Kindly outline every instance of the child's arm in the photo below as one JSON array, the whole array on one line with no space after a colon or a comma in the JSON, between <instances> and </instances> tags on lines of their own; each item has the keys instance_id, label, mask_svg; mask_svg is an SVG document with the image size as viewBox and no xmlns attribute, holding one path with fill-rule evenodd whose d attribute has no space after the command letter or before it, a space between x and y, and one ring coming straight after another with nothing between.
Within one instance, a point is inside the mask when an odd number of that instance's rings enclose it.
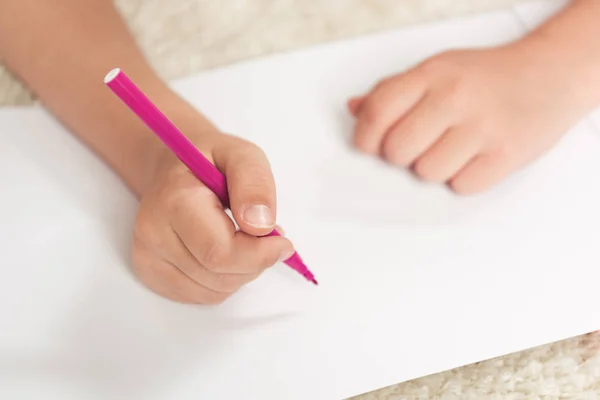
<instances>
[{"instance_id":1,"label":"child's arm","mask_svg":"<svg viewBox=\"0 0 600 400\"><path fill-rule=\"evenodd\" d=\"M192 115L198 132L211 132L216 130L210 123L193 111L168 89L150 68L134 42L110 0L3 0L0 4L0 56L11 70L26 83L29 87L59 119L110 163L134 190L139 194L151 183L148 172L156 143L136 119L103 85L103 77L111 68L120 67L135 79L152 98L169 111Z\"/></svg>"},{"instance_id":2,"label":"child's arm","mask_svg":"<svg viewBox=\"0 0 600 400\"><path fill-rule=\"evenodd\" d=\"M575 0L569 6L526 37L508 45L489 49L451 51L435 56L406 72L382 81L368 94L351 100L348 107L356 117L355 139L356 145L366 152L383 156L394 164L412 168L423 179L435 182L448 182L453 189L462 193L478 192L488 188L548 150L576 122L600 103L600 0Z\"/></svg>"},{"instance_id":3,"label":"child's arm","mask_svg":"<svg viewBox=\"0 0 600 400\"><path fill-rule=\"evenodd\" d=\"M270 232L274 228L276 210L275 187L267 159L256 146L220 132L209 122L170 90L156 75L145 61L110 0L1 0L0 5L0 56L58 118L106 160L142 199L133 239L133 256L136 272L143 282L159 294L177 301L201 303L219 303L281 258L289 258L294 248L287 239L279 237L255 238ZM216 198L176 160L144 126L103 84L104 75L114 67L121 67L175 123L227 176L232 212L242 231L238 232Z\"/></svg>"}]
</instances>

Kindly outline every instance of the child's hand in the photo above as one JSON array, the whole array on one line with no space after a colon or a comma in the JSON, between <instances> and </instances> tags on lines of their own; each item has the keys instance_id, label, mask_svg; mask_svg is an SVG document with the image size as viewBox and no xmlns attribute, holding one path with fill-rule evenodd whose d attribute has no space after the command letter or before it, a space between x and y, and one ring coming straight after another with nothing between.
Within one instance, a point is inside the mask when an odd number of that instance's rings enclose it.
<instances>
[{"instance_id":1,"label":"child's hand","mask_svg":"<svg viewBox=\"0 0 600 400\"><path fill-rule=\"evenodd\" d=\"M382 156L393 164L413 168L415 173L424 180L441 183L446 181L457 193L474 193L486 189L546 151L555 144L564 132L582 116L583 108L578 104L568 80L559 65L545 64L543 51L531 50L519 42L502 48L447 52L433 57L405 73L383 80L369 94L349 100L349 109L356 118L355 144L365 152Z\"/></svg>"},{"instance_id":2,"label":"child's hand","mask_svg":"<svg viewBox=\"0 0 600 400\"><path fill-rule=\"evenodd\" d=\"M161 161L154 185L142 198L133 238L133 259L137 275L146 285L159 294L176 301L188 303L215 304L222 302L243 285L257 278L261 272L278 261L289 258L294 250L290 241L282 237L254 237L269 233L275 226L276 207L275 186L268 161L262 151L255 146L239 139L216 133L209 141L212 146L200 149L227 177L233 215L241 230L236 232L235 226L224 210L217 197L196 178L177 160L165 152L165 161Z\"/></svg>"}]
</instances>

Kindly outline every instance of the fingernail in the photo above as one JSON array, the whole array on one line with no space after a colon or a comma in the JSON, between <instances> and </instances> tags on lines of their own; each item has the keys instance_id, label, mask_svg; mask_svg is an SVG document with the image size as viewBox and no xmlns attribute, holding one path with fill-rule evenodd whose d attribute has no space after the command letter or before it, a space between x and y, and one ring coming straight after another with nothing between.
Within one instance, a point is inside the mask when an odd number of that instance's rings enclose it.
<instances>
[{"instance_id":1,"label":"fingernail","mask_svg":"<svg viewBox=\"0 0 600 400\"><path fill-rule=\"evenodd\" d=\"M291 249L293 250L286 250L282 252L278 260L278 262L283 262L287 260L294 255L295 251L295 250Z\"/></svg>"},{"instance_id":2,"label":"fingernail","mask_svg":"<svg viewBox=\"0 0 600 400\"><path fill-rule=\"evenodd\" d=\"M273 214L268 206L264 205L254 205L247 208L244 212L242 217L245 222L252 226L256 228L268 228L273 227L275 223L274 219Z\"/></svg>"}]
</instances>

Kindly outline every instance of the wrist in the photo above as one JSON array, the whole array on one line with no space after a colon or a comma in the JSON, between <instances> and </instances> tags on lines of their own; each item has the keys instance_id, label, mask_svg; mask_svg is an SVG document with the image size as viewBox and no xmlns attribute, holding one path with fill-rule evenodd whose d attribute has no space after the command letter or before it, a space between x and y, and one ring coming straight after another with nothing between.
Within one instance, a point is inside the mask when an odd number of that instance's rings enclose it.
<instances>
[{"instance_id":1,"label":"wrist","mask_svg":"<svg viewBox=\"0 0 600 400\"><path fill-rule=\"evenodd\" d=\"M138 197L143 196L155 183L158 178L164 171L181 164L166 145L124 104L105 87L100 98L95 101L103 108L94 119L89 119L85 129L78 132L80 136L92 139L91 147L99 153ZM218 133L218 129L192 106L158 79L137 79L139 85L156 107L189 139L194 143L200 143L209 147L213 136ZM199 149L205 152L211 149Z\"/></svg>"},{"instance_id":2,"label":"wrist","mask_svg":"<svg viewBox=\"0 0 600 400\"><path fill-rule=\"evenodd\" d=\"M187 168L157 136L144 126L146 130L142 146L143 158L141 162L138 188L137 192L140 197L153 187L159 181L172 176L178 176L182 173L187 173ZM211 152L214 144L223 134L209 121L184 100L179 98L170 102L163 107L159 106L161 110L178 129L212 162Z\"/></svg>"},{"instance_id":3,"label":"wrist","mask_svg":"<svg viewBox=\"0 0 600 400\"><path fill-rule=\"evenodd\" d=\"M546 93L560 98L565 109L577 113L581 117L594 109L600 102L600 59L597 60L589 56L575 45L540 30L532 33L509 46L512 50L515 62L522 66L522 72L529 82L536 83L545 89Z\"/></svg>"},{"instance_id":4,"label":"wrist","mask_svg":"<svg viewBox=\"0 0 600 400\"><path fill-rule=\"evenodd\" d=\"M573 2L567 7L519 41L515 45L522 50L520 54L526 59L530 60L530 67L535 69L537 73L556 80L552 83L563 90L556 95L565 96L566 100L588 112L600 104L600 42L591 38L600 36L600 26L597 21L600 16L600 2L581 0Z\"/></svg>"}]
</instances>

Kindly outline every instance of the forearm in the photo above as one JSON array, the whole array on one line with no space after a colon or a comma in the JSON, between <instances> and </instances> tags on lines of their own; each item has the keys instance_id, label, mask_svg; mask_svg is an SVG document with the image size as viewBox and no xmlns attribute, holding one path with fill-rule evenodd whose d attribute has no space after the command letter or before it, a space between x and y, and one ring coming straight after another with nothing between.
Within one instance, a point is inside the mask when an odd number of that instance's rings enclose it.
<instances>
[{"instance_id":1,"label":"forearm","mask_svg":"<svg viewBox=\"0 0 600 400\"><path fill-rule=\"evenodd\" d=\"M0 56L8 67L18 76L63 123L111 165L133 190L140 195L149 184L155 155L160 149L160 144L137 119L103 84L104 75L112 68L119 67L126 71L158 105L175 118L182 115L193 115L193 123L198 130L214 129L210 124L167 88L148 65L110 0L3 0L0 4Z\"/></svg>"},{"instance_id":2,"label":"forearm","mask_svg":"<svg viewBox=\"0 0 600 400\"><path fill-rule=\"evenodd\" d=\"M600 105L600 0L572 0L568 6L541 25L521 41L526 48L531 50L532 57L536 59L538 74L548 70L556 76L557 82L563 82L565 95L572 97L573 102L586 108L590 109Z\"/></svg>"}]
</instances>

